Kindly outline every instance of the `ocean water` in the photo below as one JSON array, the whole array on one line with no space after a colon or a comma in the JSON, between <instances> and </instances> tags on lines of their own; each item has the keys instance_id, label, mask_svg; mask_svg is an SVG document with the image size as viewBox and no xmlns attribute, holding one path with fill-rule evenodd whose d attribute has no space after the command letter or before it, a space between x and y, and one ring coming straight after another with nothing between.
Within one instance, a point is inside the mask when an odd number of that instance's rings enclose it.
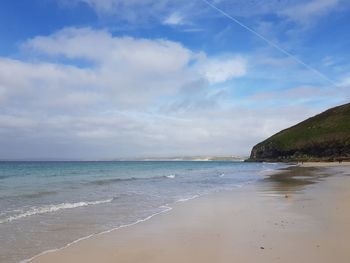
<instances>
[{"instance_id":1,"label":"ocean water","mask_svg":"<svg viewBox=\"0 0 350 263\"><path fill-rule=\"evenodd\" d=\"M91 235L139 222L159 213L168 211L174 203L187 200L213 192L237 188L256 181L262 179L265 174L282 167L278 164L251 163L237 162L199 162L163 161L161 162L0 162L0 262L20 262L45 251L60 248L77 240Z\"/></svg>"}]
</instances>

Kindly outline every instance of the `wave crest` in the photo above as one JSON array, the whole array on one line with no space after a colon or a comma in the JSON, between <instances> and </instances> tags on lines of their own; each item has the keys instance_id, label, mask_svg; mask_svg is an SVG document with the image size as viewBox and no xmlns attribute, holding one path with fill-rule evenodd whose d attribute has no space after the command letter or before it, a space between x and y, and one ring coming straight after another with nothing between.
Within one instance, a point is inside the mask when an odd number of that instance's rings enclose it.
<instances>
[{"instance_id":1,"label":"wave crest","mask_svg":"<svg viewBox=\"0 0 350 263\"><path fill-rule=\"evenodd\" d=\"M106 199L108 200L104 200L85 202L68 203L64 203L53 205L48 205L40 207L33 207L23 213L12 216L9 217L4 219L0 219L0 224L2 223L6 223L10 222L27 217L55 212L61 210L66 209L70 209L87 206L100 204L109 203L113 201L113 199Z\"/></svg>"}]
</instances>

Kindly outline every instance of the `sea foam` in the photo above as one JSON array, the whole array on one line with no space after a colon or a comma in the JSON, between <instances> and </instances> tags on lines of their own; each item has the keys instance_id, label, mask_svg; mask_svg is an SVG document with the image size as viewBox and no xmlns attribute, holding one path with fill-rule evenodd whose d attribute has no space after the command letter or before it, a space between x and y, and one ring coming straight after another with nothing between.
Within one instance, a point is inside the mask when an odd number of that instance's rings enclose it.
<instances>
[{"instance_id":1,"label":"sea foam","mask_svg":"<svg viewBox=\"0 0 350 263\"><path fill-rule=\"evenodd\" d=\"M105 200L93 201L87 202L65 203L58 204L52 205L48 205L40 207L33 207L30 209L24 212L4 219L0 219L0 224L10 222L27 217L55 212L61 210L66 209L70 209L87 206L94 205L109 203L113 201L113 199L107 199Z\"/></svg>"}]
</instances>

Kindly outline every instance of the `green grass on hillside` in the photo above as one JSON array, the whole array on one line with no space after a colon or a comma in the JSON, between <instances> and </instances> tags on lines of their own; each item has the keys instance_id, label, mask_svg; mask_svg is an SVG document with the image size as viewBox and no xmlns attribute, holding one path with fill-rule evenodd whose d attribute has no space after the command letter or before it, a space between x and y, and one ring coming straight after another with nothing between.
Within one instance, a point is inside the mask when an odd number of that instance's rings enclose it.
<instances>
[{"instance_id":1,"label":"green grass on hillside","mask_svg":"<svg viewBox=\"0 0 350 263\"><path fill-rule=\"evenodd\" d=\"M342 152L347 151L348 147L350 150L350 103L330 109L320 114L306 120L292 127L282 131L276 134L255 146L253 150L258 149L262 153L267 150L286 155L292 155L299 151L301 155L303 153L314 152L321 148L323 152L328 149L336 148Z\"/></svg>"}]
</instances>

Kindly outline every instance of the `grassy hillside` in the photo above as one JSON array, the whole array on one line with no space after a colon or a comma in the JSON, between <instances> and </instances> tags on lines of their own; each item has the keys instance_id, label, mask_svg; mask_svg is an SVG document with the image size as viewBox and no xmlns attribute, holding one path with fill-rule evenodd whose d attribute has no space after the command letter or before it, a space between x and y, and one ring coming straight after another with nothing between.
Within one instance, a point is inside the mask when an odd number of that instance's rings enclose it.
<instances>
[{"instance_id":1,"label":"grassy hillside","mask_svg":"<svg viewBox=\"0 0 350 263\"><path fill-rule=\"evenodd\" d=\"M339 106L328 110L296 125L280 132L255 146L252 151L250 159L260 161L270 161L311 160L327 160L350 159L350 103L345 105Z\"/></svg>"}]
</instances>

